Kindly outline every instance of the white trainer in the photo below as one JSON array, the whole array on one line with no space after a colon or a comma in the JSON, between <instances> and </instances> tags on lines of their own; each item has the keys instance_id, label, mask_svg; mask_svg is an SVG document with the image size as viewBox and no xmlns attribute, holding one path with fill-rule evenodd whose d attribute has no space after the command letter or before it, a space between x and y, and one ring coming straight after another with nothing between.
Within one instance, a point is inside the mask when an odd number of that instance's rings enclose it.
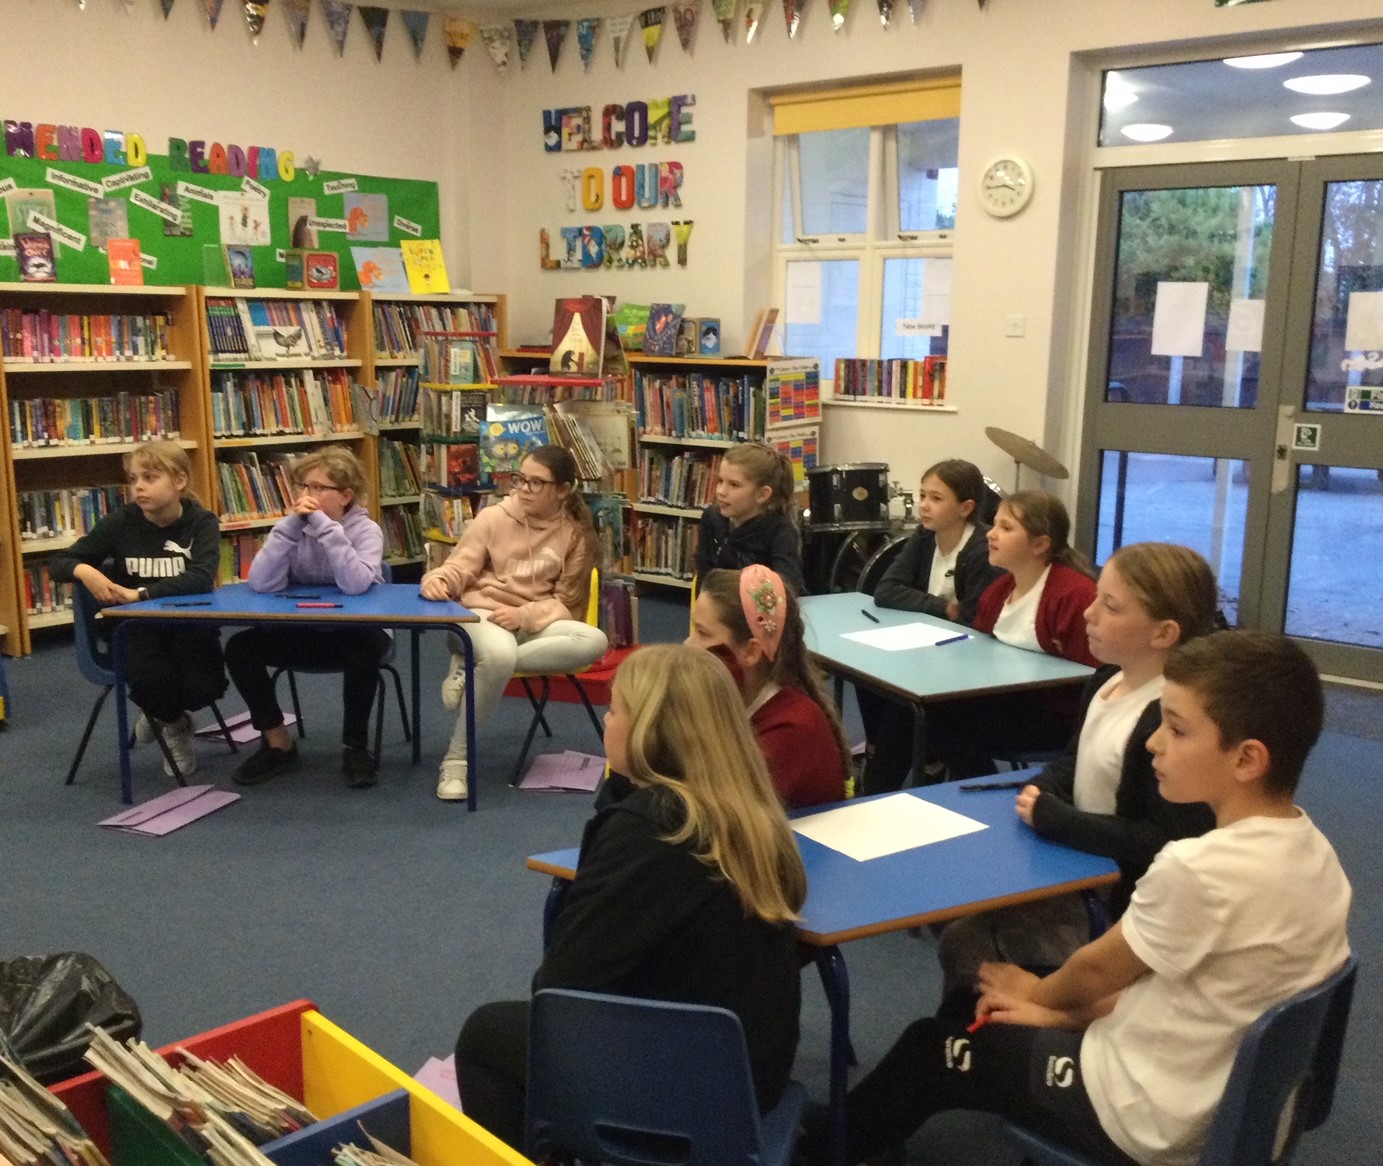
<instances>
[{"instance_id":1,"label":"white trainer","mask_svg":"<svg viewBox=\"0 0 1383 1166\"><path fill-rule=\"evenodd\" d=\"M449 758L442 760L437 788L437 798L446 801L454 801L465 800L468 795L468 761L464 758Z\"/></svg>"},{"instance_id":2,"label":"white trainer","mask_svg":"<svg viewBox=\"0 0 1383 1166\"><path fill-rule=\"evenodd\" d=\"M160 725L163 739L182 776L187 778L198 769L198 761L194 746L193 726L190 717L185 714L177 721ZM175 776L173 770L165 757L163 768L166 775L170 777Z\"/></svg>"},{"instance_id":3,"label":"white trainer","mask_svg":"<svg viewBox=\"0 0 1383 1166\"><path fill-rule=\"evenodd\" d=\"M447 710L455 712L461 708L465 692L465 657L459 653L452 653L450 669L441 686L441 697L443 705Z\"/></svg>"},{"instance_id":4,"label":"white trainer","mask_svg":"<svg viewBox=\"0 0 1383 1166\"><path fill-rule=\"evenodd\" d=\"M154 733L147 714L141 711L136 719L133 730L134 740L137 745L147 745L154 742Z\"/></svg>"}]
</instances>

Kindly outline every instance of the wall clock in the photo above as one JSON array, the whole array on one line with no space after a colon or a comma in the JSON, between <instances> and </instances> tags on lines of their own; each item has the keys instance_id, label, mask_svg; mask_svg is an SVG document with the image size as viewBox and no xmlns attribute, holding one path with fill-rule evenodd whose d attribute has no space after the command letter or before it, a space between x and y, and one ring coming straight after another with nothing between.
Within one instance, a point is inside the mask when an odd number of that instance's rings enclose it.
<instances>
[{"instance_id":1,"label":"wall clock","mask_svg":"<svg viewBox=\"0 0 1383 1166\"><path fill-rule=\"evenodd\" d=\"M1033 173L1030 164L1020 156L1011 154L997 157L986 166L980 178L979 189L980 202L986 212L995 217L1009 217L1021 211L1031 199L1034 187Z\"/></svg>"}]
</instances>

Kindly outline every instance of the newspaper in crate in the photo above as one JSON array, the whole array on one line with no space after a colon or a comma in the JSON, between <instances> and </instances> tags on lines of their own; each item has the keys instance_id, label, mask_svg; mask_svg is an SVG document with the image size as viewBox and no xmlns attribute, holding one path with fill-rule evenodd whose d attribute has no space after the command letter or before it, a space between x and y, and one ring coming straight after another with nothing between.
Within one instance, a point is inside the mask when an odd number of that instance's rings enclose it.
<instances>
[{"instance_id":1,"label":"newspaper in crate","mask_svg":"<svg viewBox=\"0 0 1383 1166\"><path fill-rule=\"evenodd\" d=\"M547 444L548 438L545 418L541 406L497 405L489 406L485 423L482 428L480 459L482 468L490 477L509 474L518 470L520 464L532 449Z\"/></svg>"}]
</instances>

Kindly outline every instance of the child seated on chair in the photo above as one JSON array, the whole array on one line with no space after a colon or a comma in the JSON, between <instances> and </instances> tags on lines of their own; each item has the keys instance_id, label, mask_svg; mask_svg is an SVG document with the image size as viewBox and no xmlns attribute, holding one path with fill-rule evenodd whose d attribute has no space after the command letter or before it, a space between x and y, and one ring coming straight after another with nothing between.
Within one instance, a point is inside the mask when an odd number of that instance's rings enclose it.
<instances>
[{"instance_id":1,"label":"child seated on chair","mask_svg":"<svg viewBox=\"0 0 1383 1166\"><path fill-rule=\"evenodd\" d=\"M1265 1011L1336 972L1350 955L1345 927L1352 892L1332 847L1293 799L1303 765L1322 727L1324 700L1316 668L1298 645L1279 635L1230 631L1197 638L1174 652L1166 664L1161 724L1148 743L1163 796L1176 803L1207 802L1217 823L1206 835L1168 842L1141 879L1121 920L1044 979L1009 964L984 964L976 1016L984 1024L971 1034L963 1023L930 1018L915 1022L847 1099L848 1162L859 1162L898 1144L935 1112L959 1108L992 1111L1115 1166L1191 1166L1196 1162L1246 1029ZM826 1161L826 1130L816 1127L803 1145L807 1162Z\"/></svg>"},{"instance_id":2,"label":"child seated on chair","mask_svg":"<svg viewBox=\"0 0 1383 1166\"><path fill-rule=\"evenodd\" d=\"M593 663L605 653L608 641L601 630L584 622L597 541L588 507L576 489L576 460L567 449L550 445L531 449L511 479L511 492L502 502L484 507L466 526L458 544L443 565L424 574L419 592L427 600L455 599L482 617L467 629L474 654L476 724L492 715L514 671L567 672ZM464 657L458 643L441 690L444 707L460 713L438 777L437 798L462 801L468 795L468 766L464 693Z\"/></svg>"},{"instance_id":3,"label":"child seated on chair","mask_svg":"<svg viewBox=\"0 0 1383 1166\"><path fill-rule=\"evenodd\" d=\"M284 721L268 668L340 669L343 675L342 775L351 788L371 787L376 781L375 762L368 750L369 719L378 682L379 664L390 642L382 628L317 628L285 624L247 628L233 635L226 644L227 667L262 737L260 748L234 771L235 783L257 785L300 767L299 752ZM292 471L297 495L291 512L274 526L251 564L248 581L254 591L271 592L294 586L334 586L348 594L360 594L382 579L383 532L365 510L364 469L352 450L343 446L329 446L293 462Z\"/></svg>"}]
</instances>

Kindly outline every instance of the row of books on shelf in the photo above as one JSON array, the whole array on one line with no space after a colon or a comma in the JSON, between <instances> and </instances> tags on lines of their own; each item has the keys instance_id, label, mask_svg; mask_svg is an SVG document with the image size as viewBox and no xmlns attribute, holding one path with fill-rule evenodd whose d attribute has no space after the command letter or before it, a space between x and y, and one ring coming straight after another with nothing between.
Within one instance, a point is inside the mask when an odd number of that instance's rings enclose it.
<instances>
[{"instance_id":1,"label":"row of books on shelf","mask_svg":"<svg viewBox=\"0 0 1383 1166\"><path fill-rule=\"evenodd\" d=\"M266 519L282 517L293 504L296 496L291 465L295 455L287 453L272 453L260 454L253 451L236 451L218 456L216 466L222 521L229 522Z\"/></svg>"},{"instance_id":2,"label":"row of books on shelf","mask_svg":"<svg viewBox=\"0 0 1383 1166\"><path fill-rule=\"evenodd\" d=\"M223 533L219 544L219 559L218 582L222 584L247 581L252 560L266 540L268 532L261 530Z\"/></svg>"},{"instance_id":3,"label":"row of books on shelf","mask_svg":"<svg viewBox=\"0 0 1383 1166\"><path fill-rule=\"evenodd\" d=\"M906 401L937 405L945 402L947 357L940 355L918 359L893 359L885 360L840 358L836 360L834 390L837 397Z\"/></svg>"},{"instance_id":4,"label":"row of books on shelf","mask_svg":"<svg viewBox=\"0 0 1383 1166\"><path fill-rule=\"evenodd\" d=\"M815 422L821 419L819 363L812 359L780 361L770 365L765 377L767 404L767 427Z\"/></svg>"},{"instance_id":5,"label":"row of books on shelf","mask_svg":"<svg viewBox=\"0 0 1383 1166\"><path fill-rule=\"evenodd\" d=\"M344 369L296 369L281 373L223 372L214 375L211 398L213 434L218 437L278 434L326 434L353 430L355 425L350 374Z\"/></svg>"},{"instance_id":6,"label":"row of books on shelf","mask_svg":"<svg viewBox=\"0 0 1383 1166\"><path fill-rule=\"evenodd\" d=\"M107 396L11 399L9 403L10 438L13 446L22 448L140 441L155 437L178 438L181 430L178 392L169 389L146 393L122 392Z\"/></svg>"},{"instance_id":7,"label":"row of books on shelf","mask_svg":"<svg viewBox=\"0 0 1383 1166\"><path fill-rule=\"evenodd\" d=\"M693 452L670 455L651 449L645 452L641 464L638 496L642 502L687 508L701 508L713 502L721 459L720 453Z\"/></svg>"},{"instance_id":8,"label":"row of books on shelf","mask_svg":"<svg viewBox=\"0 0 1383 1166\"><path fill-rule=\"evenodd\" d=\"M300 300L276 300L212 297L206 298L206 310L213 360L224 361L290 359L295 360L318 360L344 357L347 350L346 324L334 301L310 299Z\"/></svg>"},{"instance_id":9,"label":"row of books on shelf","mask_svg":"<svg viewBox=\"0 0 1383 1166\"><path fill-rule=\"evenodd\" d=\"M425 538L421 512L419 508L392 507L382 511L380 521L384 539L384 557L390 560L421 559L425 549Z\"/></svg>"},{"instance_id":10,"label":"row of books on shelf","mask_svg":"<svg viewBox=\"0 0 1383 1166\"><path fill-rule=\"evenodd\" d=\"M420 334L425 332L480 333L492 336L496 334L496 324L493 310L490 304L439 304L375 300L372 305L376 340L376 355L383 358L416 358Z\"/></svg>"},{"instance_id":11,"label":"row of books on shelf","mask_svg":"<svg viewBox=\"0 0 1383 1166\"><path fill-rule=\"evenodd\" d=\"M25 564L22 569L23 598L26 610L29 615L43 614L72 609L72 584L54 581L46 564L40 561Z\"/></svg>"},{"instance_id":12,"label":"row of books on shelf","mask_svg":"<svg viewBox=\"0 0 1383 1166\"><path fill-rule=\"evenodd\" d=\"M629 547L626 535L625 508L628 503L627 497L616 495L590 495L586 498L597 537L597 562L602 571L629 571Z\"/></svg>"},{"instance_id":13,"label":"row of books on shelf","mask_svg":"<svg viewBox=\"0 0 1383 1166\"><path fill-rule=\"evenodd\" d=\"M636 372L636 395L640 430L645 435L724 440L756 440L764 435L767 414L763 379L746 375L734 377L696 373L670 375Z\"/></svg>"},{"instance_id":14,"label":"row of books on shelf","mask_svg":"<svg viewBox=\"0 0 1383 1166\"><path fill-rule=\"evenodd\" d=\"M20 537L26 541L80 536L89 532L100 519L124 506L124 487L113 485L22 491L18 493Z\"/></svg>"},{"instance_id":15,"label":"row of books on shelf","mask_svg":"<svg viewBox=\"0 0 1383 1166\"><path fill-rule=\"evenodd\" d=\"M426 488L444 492L477 489L481 483L481 470L478 445L474 443L434 442L425 440L418 446L420 482Z\"/></svg>"},{"instance_id":16,"label":"row of books on shelf","mask_svg":"<svg viewBox=\"0 0 1383 1166\"><path fill-rule=\"evenodd\" d=\"M625 374L600 377L599 383L582 385L570 383L570 378L552 374L544 368L532 374L511 374L499 378L500 398L505 404L543 404L563 401L632 402L632 381Z\"/></svg>"},{"instance_id":17,"label":"row of books on shelf","mask_svg":"<svg viewBox=\"0 0 1383 1166\"><path fill-rule=\"evenodd\" d=\"M638 641L638 600L633 580L602 576L599 603L600 611L599 626L605 631L610 647L616 649L632 646Z\"/></svg>"},{"instance_id":18,"label":"row of books on shelf","mask_svg":"<svg viewBox=\"0 0 1383 1166\"><path fill-rule=\"evenodd\" d=\"M634 571L641 573L663 575L689 581L695 573L695 557L698 534L698 523L695 519L636 515L632 521L631 539Z\"/></svg>"},{"instance_id":19,"label":"row of books on shelf","mask_svg":"<svg viewBox=\"0 0 1383 1166\"><path fill-rule=\"evenodd\" d=\"M164 313L91 315L11 308L0 310L0 351L7 363L42 363L95 360L122 361L175 359L169 348L169 316Z\"/></svg>"},{"instance_id":20,"label":"row of books on shelf","mask_svg":"<svg viewBox=\"0 0 1383 1166\"><path fill-rule=\"evenodd\" d=\"M419 375L416 367L397 367L380 370L377 375L377 383L379 391L379 420L383 423L415 422L419 420Z\"/></svg>"},{"instance_id":21,"label":"row of books on shelf","mask_svg":"<svg viewBox=\"0 0 1383 1166\"><path fill-rule=\"evenodd\" d=\"M415 496L421 493L424 479L422 470L420 448L417 446L384 438L379 442L379 466L381 502L387 504L390 499L405 496Z\"/></svg>"},{"instance_id":22,"label":"row of books on shelf","mask_svg":"<svg viewBox=\"0 0 1383 1166\"><path fill-rule=\"evenodd\" d=\"M424 434L436 438L465 438L473 441L478 439L490 402L485 390L467 388L441 392L429 391L422 394L420 406L420 418Z\"/></svg>"},{"instance_id":23,"label":"row of books on shelf","mask_svg":"<svg viewBox=\"0 0 1383 1166\"><path fill-rule=\"evenodd\" d=\"M465 524L473 518L476 512L484 503L484 497L479 495L446 495L434 492L424 493L421 509L422 523L427 537L455 543L460 537Z\"/></svg>"},{"instance_id":24,"label":"row of books on shelf","mask_svg":"<svg viewBox=\"0 0 1383 1166\"><path fill-rule=\"evenodd\" d=\"M477 333L472 336L438 335L424 332L419 337L418 354L420 379L425 383L444 385L460 385L495 384L500 374L492 336Z\"/></svg>"}]
</instances>

